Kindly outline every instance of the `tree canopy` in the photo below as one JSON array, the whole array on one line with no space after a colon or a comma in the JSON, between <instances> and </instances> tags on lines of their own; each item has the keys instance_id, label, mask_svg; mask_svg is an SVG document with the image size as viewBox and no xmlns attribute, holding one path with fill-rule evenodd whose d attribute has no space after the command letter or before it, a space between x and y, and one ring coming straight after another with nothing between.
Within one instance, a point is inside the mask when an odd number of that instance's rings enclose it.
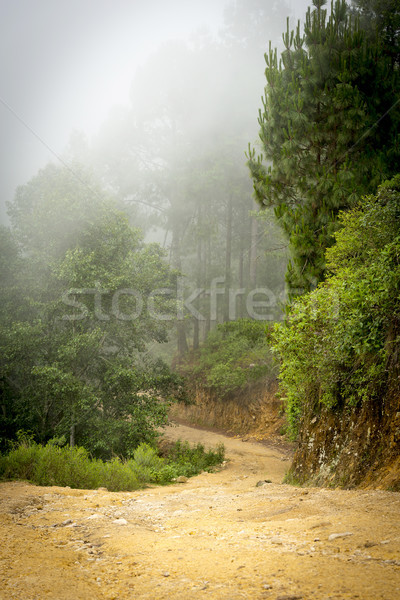
<instances>
[{"instance_id":1,"label":"tree canopy","mask_svg":"<svg viewBox=\"0 0 400 600\"><path fill-rule=\"evenodd\" d=\"M70 438L71 444L80 443L99 456L128 455L140 442L153 440L156 428L166 422L167 407L172 388L179 394L179 382L162 363L152 360L146 352L146 343L166 340L169 325L176 316L176 275L167 266L162 249L156 244L144 245L141 232L130 227L127 216L120 212L87 174L79 178L66 168L50 165L25 186L20 188L10 209L12 231L2 230L3 281L0 331L2 403L1 422L2 437L12 438L20 428L32 432L41 443L55 436Z\"/></svg>"},{"instance_id":2,"label":"tree canopy","mask_svg":"<svg viewBox=\"0 0 400 600\"><path fill-rule=\"evenodd\" d=\"M249 166L253 178L256 197L261 205L273 206L279 223L289 239L292 253L286 279L293 294L312 289L325 275L325 250L333 243L339 211L353 207L364 194L376 191L377 185L397 172L400 153L399 137L400 107L399 101L400 77L398 66L394 65L387 47L382 41L382 28L373 39L361 26L359 18L351 13L344 0L335 0L330 13L324 8L325 0L313 0L313 7L308 9L303 34L299 24L295 32L288 29L284 36L285 47L280 59L271 46L266 58L266 84L263 106L259 113L261 155L250 149Z\"/></svg>"}]
</instances>

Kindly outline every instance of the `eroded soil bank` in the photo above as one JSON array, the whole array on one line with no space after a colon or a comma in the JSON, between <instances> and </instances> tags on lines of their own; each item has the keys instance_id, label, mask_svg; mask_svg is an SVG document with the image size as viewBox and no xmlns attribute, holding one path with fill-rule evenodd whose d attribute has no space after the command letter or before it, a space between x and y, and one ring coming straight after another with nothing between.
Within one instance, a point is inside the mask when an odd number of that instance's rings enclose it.
<instances>
[{"instance_id":1,"label":"eroded soil bank","mask_svg":"<svg viewBox=\"0 0 400 600\"><path fill-rule=\"evenodd\" d=\"M110 493L104 490L90 491L53 487L41 488L22 483L4 483L0 485L0 598L24 600L198 599L316 599L397 600L400 596L400 494L374 490L352 490L302 489L280 484L291 458L281 446L251 443L192 428L179 426L168 430L167 436L213 445L224 441L229 461L221 471L196 477L185 483L128 493ZM256 487L257 483L266 479L272 482Z\"/></svg>"}]
</instances>

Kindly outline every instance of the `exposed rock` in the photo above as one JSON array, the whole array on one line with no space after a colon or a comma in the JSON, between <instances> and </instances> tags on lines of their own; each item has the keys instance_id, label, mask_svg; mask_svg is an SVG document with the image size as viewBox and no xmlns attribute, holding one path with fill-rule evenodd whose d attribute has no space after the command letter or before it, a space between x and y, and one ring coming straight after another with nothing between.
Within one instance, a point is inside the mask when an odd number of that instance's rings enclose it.
<instances>
[{"instance_id":1,"label":"exposed rock","mask_svg":"<svg viewBox=\"0 0 400 600\"><path fill-rule=\"evenodd\" d=\"M63 527L73 524L73 523L72 519L66 519L66 520L59 524L54 525L54 526Z\"/></svg>"},{"instance_id":2,"label":"exposed rock","mask_svg":"<svg viewBox=\"0 0 400 600\"><path fill-rule=\"evenodd\" d=\"M328 541L332 541L337 539L342 538L348 537L353 535L353 533L349 532L346 532L342 533L334 533L330 535L329 534Z\"/></svg>"},{"instance_id":3,"label":"exposed rock","mask_svg":"<svg viewBox=\"0 0 400 600\"><path fill-rule=\"evenodd\" d=\"M122 518L119 518L112 521L113 524L118 525L128 525L128 521L126 519Z\"/></svg>"},{"instance_id":4,"label":"exposed rock","mask_svg":"<svg viewBox=\"0 0 400 600\"><path fill-rule=\"evenodd\" d=\"M170 416L191 423L207 427L211 426L220 429L228 430L237 435L244 441L250 441L275 438L280 441L282 428L285 424L285 417L282 412L282 401L275 396L277 385L276 380L267 382L263 380L238 393L234 398L221 401L218 395L214 395L207 390L202 390L197 386L189 392L194 404L186 405L178 402L171 407Z\"/></svg>"},{"instance_id":5,"label":"exposed rock","mask_svg":"<svg viewBox=\"0 0 400 600\"><path fill-rule=\"evenodd\" d=\"M180 476L176 478L176 482L179 483L186 483L188 480L188 478L184 476Z\"/></svg>"},{"instance_id":6,"label":"exposed rock","mask_svg":"<svg viewBox=\"0 0 400 600\"><path fill-rule=\"evenodd\" d=\"M317 523L311 526L310 529L314 529L326 527L332 524L331 523L330 521L323 521L318 523Z\"/></svg>"},{"instance_id":7,"label":"exposed rock","mask_svg":"<svg viewBox=\"0 0 400 600\"><path fill-rule=\"evenodd\" d=\"M349 489L360 486L367 487L376 487L393 491L400 491L400 423L397 417L398 407L398 387L399 376L394 377L396 369L389 370L393 389L387 396L383 397L379 406L372 402L366 402L362 406L354 407L350 412L340 411L333 413L326 407L321 408L318 419L314 421L315 414L312 410L304 416L301 426L298 447L289 473L297 483L316 486L337 487Z\"/></svg>"}]
</instances>

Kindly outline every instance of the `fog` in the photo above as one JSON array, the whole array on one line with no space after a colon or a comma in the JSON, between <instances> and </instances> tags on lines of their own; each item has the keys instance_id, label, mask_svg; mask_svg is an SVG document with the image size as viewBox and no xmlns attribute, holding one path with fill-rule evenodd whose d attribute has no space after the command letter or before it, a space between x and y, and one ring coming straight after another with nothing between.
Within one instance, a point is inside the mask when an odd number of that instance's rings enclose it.
<instances>
[{"instance_id":1,"label":"fog","mask_svg":"<svg viewBox=\"0 0 400 600\"><path fill-rule=\"evenodd\" d=\"M0 128L2 141L1 180L1 217L5 218L5 202L12 200L16 186L25 182L41 167L62 153L73 130L84 131L88 136L95 135L113 105L128 105L131 84L136 71L163 42L172 39L190 40L199 30L215 36L224 24L224 9L229 2L225 0L204 0L200 3L194 0L151 0L144 2L133 0L79 0L59 1L3 0L0 4L1 24L1 57ZM289 4L294 17L302 16L308 3L291 0ZM265 47L271 35L276 37L277 32L265 30ZM276 7L276 1L265 0L266 10ZM281 30L285 30L285 21L283 17ZM255 1L248 0L249 8Z\"/></svg>"},{"instance_id":2,"label":"fog","mask_svg":"<svg viewBox=\"0 0 400 600\"><path fill-rule=\"evenodd\" d=\"M2 217L7 224L6 205L15 237L26 256L40 254L39 265L61 264L93 221L101 218L101 207L107 195L126 216L131 227L142 232L145 243L157 242L168 266L183 278L174 293L181 296L186 310L184 321L178 319L176 337L178 356L184 355L189 345L196 349L217 323L245 317L258 318L251 307L254 296L263 303L263 320L279 320L282 316L281 306L285 299L285 272L288 259L287 244L270 211L256 216L252 182L244 153L258 142L258 116L265 85L265 55L270 44L280 47L288 16L293 28L306 9L288 0L208 0L204 2L152 0L148 3L96 0L61 2L19 0L11 5L2 4L3 81L0 96L0 121L2 133L1 191ZM93 289L104 284L100 269L97 280L80 279L80 289ZM124 243L114 234L111 244Z\"/></svg>"}]
</instances>

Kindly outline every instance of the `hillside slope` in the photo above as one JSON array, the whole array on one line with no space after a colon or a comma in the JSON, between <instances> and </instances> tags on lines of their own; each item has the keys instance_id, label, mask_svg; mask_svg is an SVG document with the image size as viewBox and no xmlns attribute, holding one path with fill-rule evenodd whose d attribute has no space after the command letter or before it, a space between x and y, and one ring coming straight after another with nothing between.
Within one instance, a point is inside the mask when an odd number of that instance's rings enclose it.
<instances>
[{"instance_id":1,"label":"hillside slope","mask_svg":"<svg viewBox=\"0 0 400 600\"><path fill-rule=\"evenodd\" d=\"M169 439L184 438L209 445L225 442L228 464L220 472L199 475L185 483L127 493L110 493L104 490L89 491L55 487L41 488L22 483L4 483L0 485L0 525L2 539L0 569L0 599L8 599L112 600L174 600L209 597L215 600L263 599L342 600L394 600L399 597L400 497L395 493L375 491L351 491L295 488L280 483L289 463L288 456L273 448L186 427L173 427L166 433ZM273 482L257 486L265 478Z\"/></svg>"}]
</instances>

